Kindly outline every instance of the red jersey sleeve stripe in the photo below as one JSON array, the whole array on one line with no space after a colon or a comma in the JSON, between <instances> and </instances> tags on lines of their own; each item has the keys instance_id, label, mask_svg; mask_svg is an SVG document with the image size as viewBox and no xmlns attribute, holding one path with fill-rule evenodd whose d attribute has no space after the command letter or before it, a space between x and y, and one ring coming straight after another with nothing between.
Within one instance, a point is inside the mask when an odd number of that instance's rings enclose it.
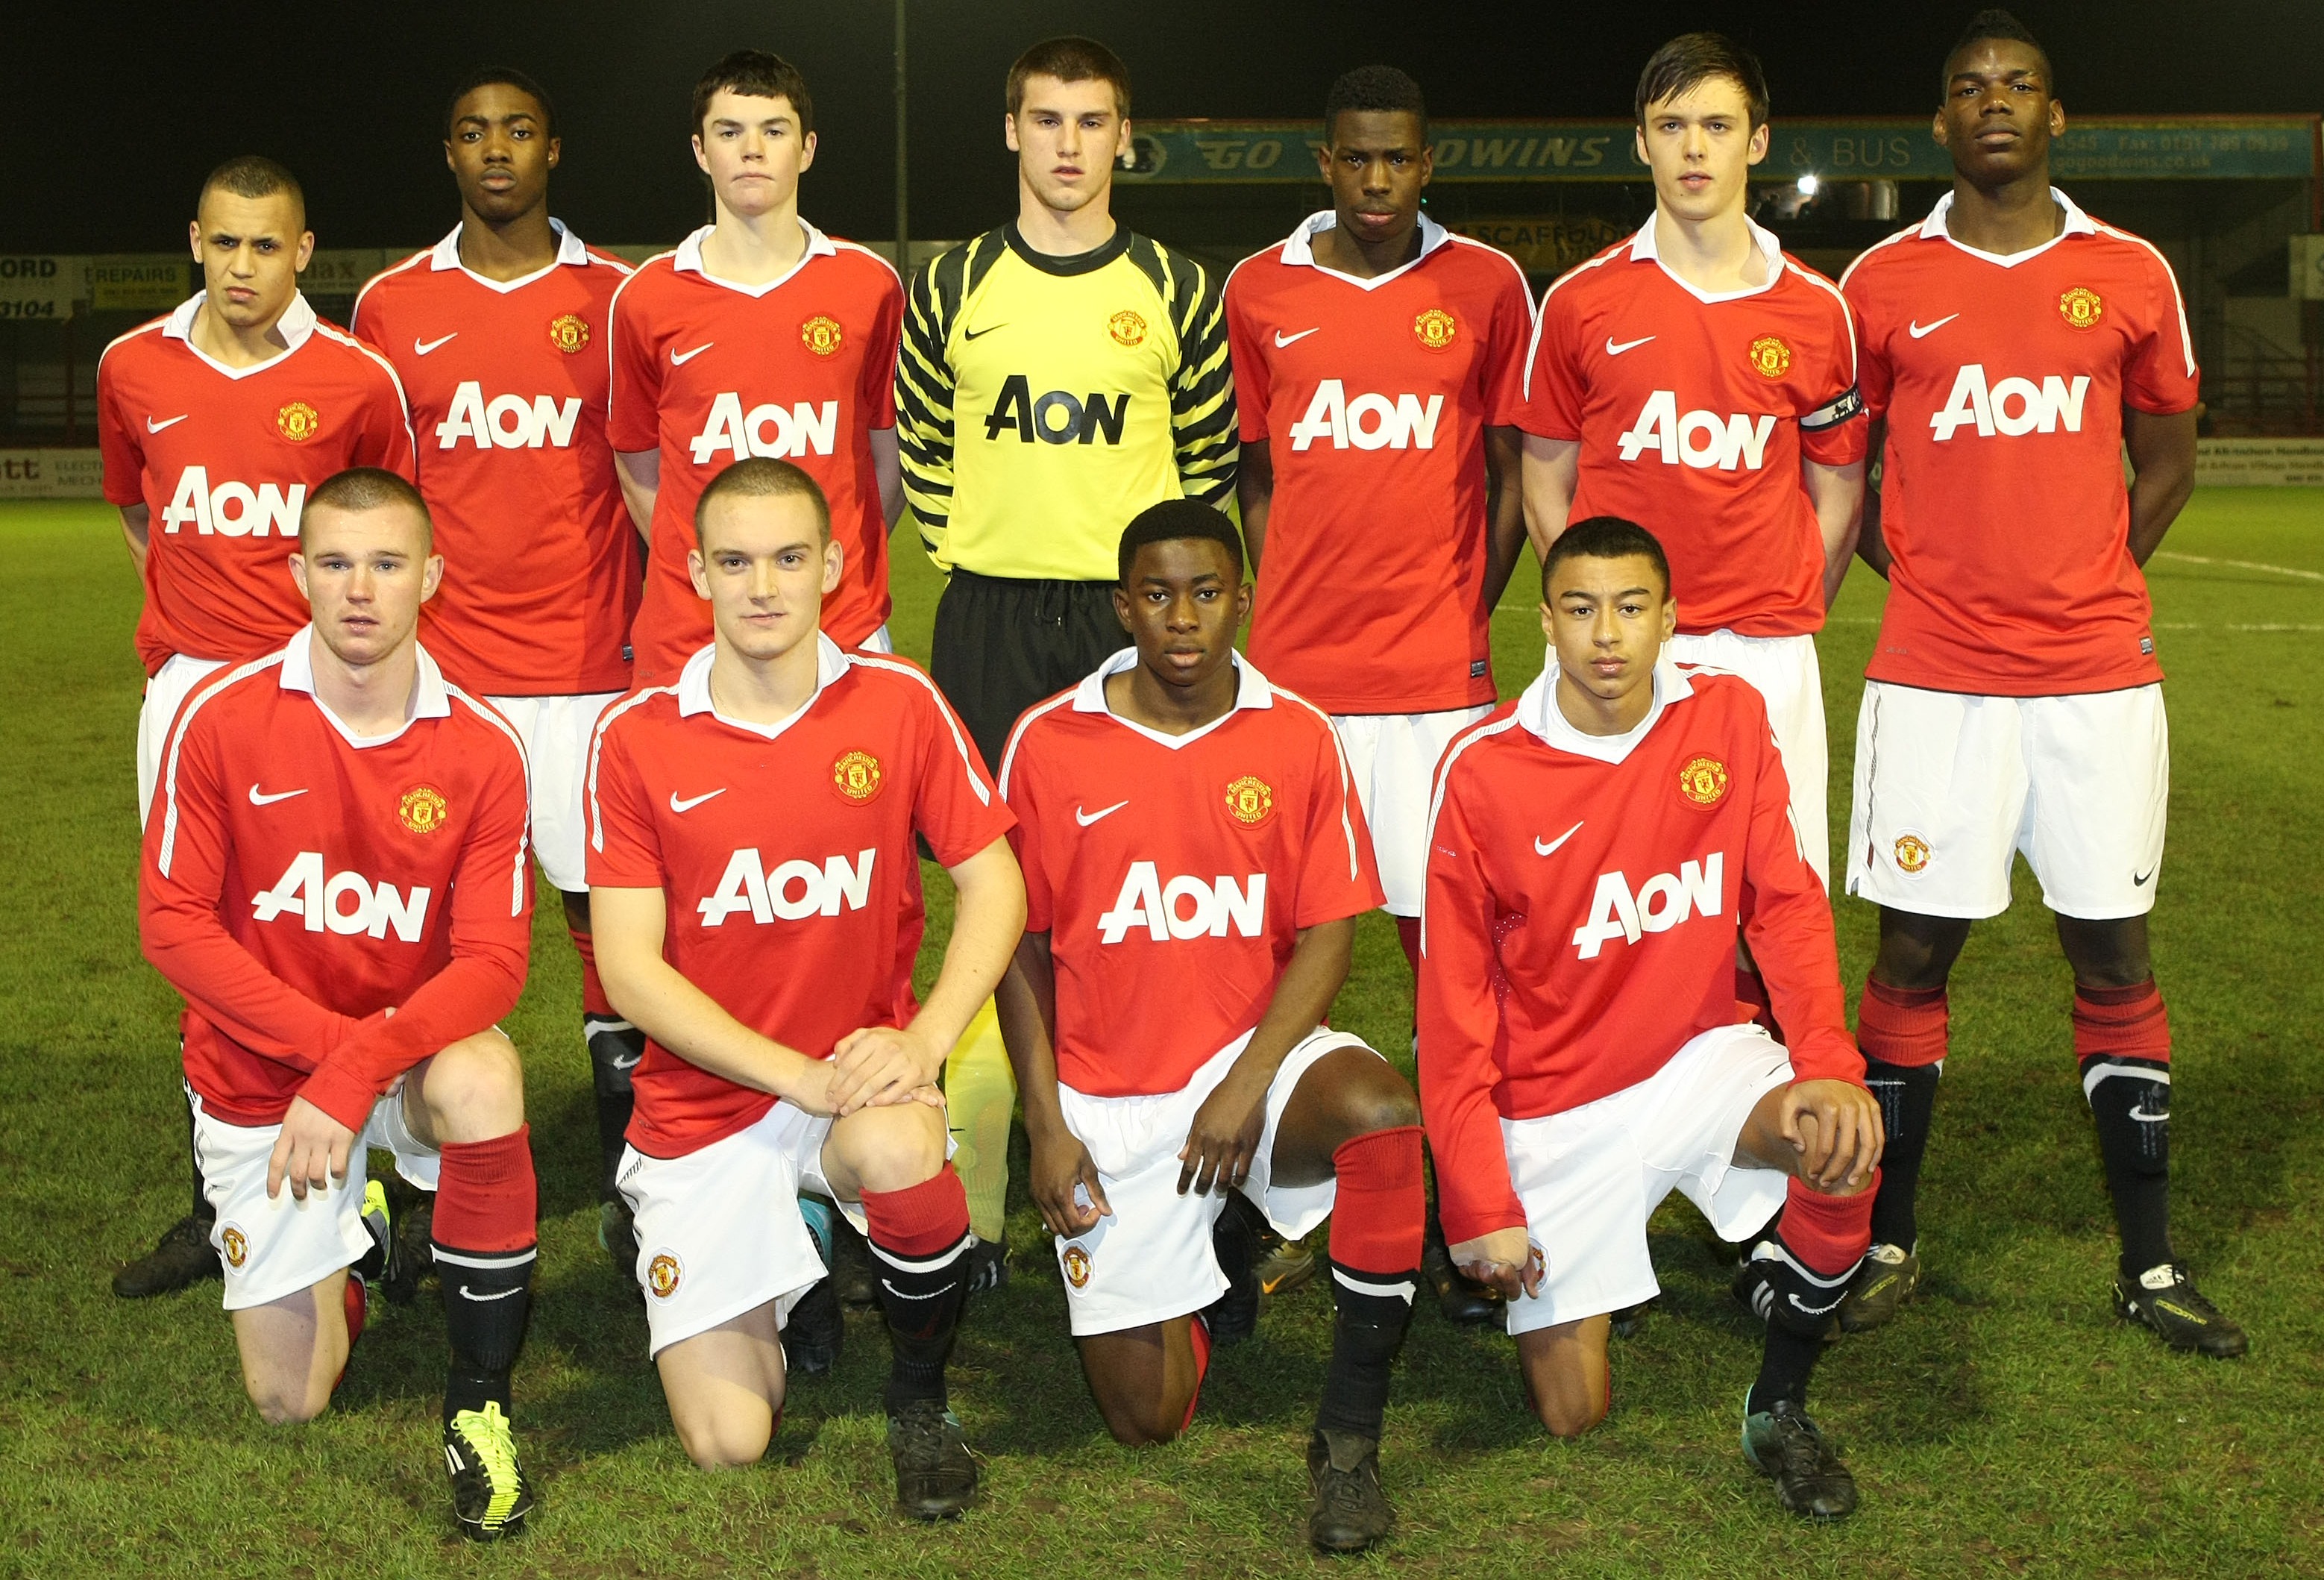
<instances>
[{"instance_id":1,"label":"red jersey sleeve stripe","mask_svg":"<svg viewBox=\"0 0 2324 1580\"><path fill-rule=\"evenodd\" d=\"M520 735L496 710L455 687L447 685L447 693L500 732L515 750L525 785L525 804L529 808L532 803L529 763ZM530 823L529 817L521 827L513 868L512 916L522 915L527 889Z\"/></svg>"},{"instance_id":2,"label":"red jersey sleeve stripe","mask_svg":"<svg viewBox=\"0 0 2324 1580\"><path fill-rule=\"evenodd\" d=\"M894 263L875 250L843 238L825 236L835 249L859 254L873 260L889 272L901 290L903 281Z\"/></svg>"},{"instance_id":3,"label":"red jersey sleeve stripe","mask_svg":"<svg viewBox=\"0 0 2324 1580\"><path fill-rule=\"evenodd\" d=\"M1784 260L1784 267L1815 287L1831 294L1842 311L1848 346L1850 353L1850 380L1853 386L1858 372L1858 349L1852 311L1838 286L1817 273L1802 265L1786 256Z\"/></svg>"},{"instance_id":4,"label":"red jersey sleeve stripe","mask_svg":"<svg viewBox=\"0 0 2324 1580\"><path fill-rule=\"evenodd\" d=\"M1506 265L1516 277L1519 286L1525 292L1529 307L1531 303L1530 286L1523 270L1511 256L1500 249L1482 241L1453 232L1447 232L1451 245L1468 247L1488 254Z\"/></svg>"},{"instance_id":5,"label":"red jersey sleeve stripe","mask_svg":"<svg viewBox=\"0 0 2324 1580\"><path fill-rule=\"evenodd\" d=\"M2100 222L2094 222L2098 232L2141 247L2153 257L2171 287L2181 346L2189 377L2196 376L2198 369L2184 307L2183 297L2168 260L2153 245L2144 238Z\"/></svg>"},{"instance_id":6,"label":"red jersey sleeve stripe","mask_svg":"<svg viewBox=\"0 0 2324 1580\"><path fill-rule=\"evenodd\" d=\"M1360 857L1348 808L1349 800L1355 793L1352 783L1352 775L1341 742L1329 716L1314 705L1295 693L1270 684L1269 688L1275 697L1304 707L1315 717L1333 745L1340 780L1341 801L1341 820L1349 855L1351 882L1360 878Z\"/></svg>"},{"instance_id":7,"label":"red jersey sleeve stripe","mask_svg":"<svg viewBox=\"0 0 2324 1580\"><path fill-rule=\"evenodd\" d=\"M318 323L314 332L357 352L376 365L385 374L395 395L400 414L406 430L407 441L416 454L418 448L416 438L410 425L409 402L400 379L392 363L369 345L347 334Z\"/></svg>"},{"instance_id":8,"label":"red jersey sleeve stripe","mask_svg":"<svg viewBox=\"0 0 2324 1580\"><path fill-rule=\"evenodd\" d=\"M1012 771L1019 744L1031 725L1038 719L1056 708L1071 701L1077 688L1069 688L1024 712L1013 728L1004 753L998 778L998 789L1004 800L1008 799Z\"/></svg>"},{"instance_id":9,"label":"red jersey sleeve stripe","mask_svg":"<svg viewBox=\"0 0 2324 1580\"><path fill-rule=\"evenodd\" d=\"M586 789L591 832L590 836L591 848L602 854L604 850L602 812L599 799L599 769L603 744L607 733L614 722L629 711L657 697L677 695L677 686L648 688L633 693L606 709L601 716L593 734L587 774Z\"/></svg>"},{"instance_id":10,"label":"red jersey sleeve stripe","mask_svg":"<svg viewBox=\"0 0 2324 1580\"><path fill-rule=\"evenodd\" d=\"M954 744L973 790L982 803L991 805L994 792L978 768L978 759L952 708L929 677L912 664L896 662L860 652L847 654L850 664L901 674L926 688L949 729Z\"/></svg>"},{"instance_id":11,"label":"red jersey sleeve stripe","mask_svg":"<svg viewBox=\"0 0 2324 1580\"><path fill-rule=\"evenodd\" d=\"M183 741L194 719L203 707L228 688L265 670L280 664L284 653L280 651L245 664L198 690L183 707L171 729L164 766L163 787L165 815L162 836L156 867L162 877L170 876L179 821L178 772Z\"/></svg>"},{"instance_id":12,"label":"red jersey sleeve stripe","mask_svg":"<svg viewBox=\"0 0 2324 1580\"><path fill-rule=\"evenodd\" d=\"M1525 399L1531 399L1534 371L1543 331L1546 324L1551 300L1560 289L1583 274L1609 262L1617 253L1632 244L1627 237L1623 242L1575 267L1552 282L1535 309L1533 331L1524 367L1521 390Z\"/></svg>"},{"instance_id":13,"label":"red jersey sleeve stripe","mask_svg":"<svg viewBox=\"0 0 2324 1580\"><path fill-rule=\"evenodd\" d=\"M99 356L99 367L101 371L105 357L116 348L129 342L162 329L169 321L167 315L152 320L116 337L108 343Z\"/></svg>"},{"instance_id":14,"label":"red jersey sleeve stripe","mask_svg":"<svg viewBox=\"0 0 2324 1580\"><path fill-rule=\"evenodd\" d=\"M1457 737L1447 750L1437 769L1425 827L1425 849L1434 849L1436 826L1452 774L1460 756L1479 742L1499 734L1517 725L1515 712L1499 720L1482 723ZM1424 889L1420 926L1420 953L1425 959L1427 953L1427 898Z\"/></svg>"},{"instance_id":15,"label":"red jersey sleeve stripe","mask_svg":"<svg viewBox=\"0 0 2324 1580\"><path fill-rule=\"evenodd\" d=\"M634 272L634 268L628 261L618 256L585 245L585 251L591 263L604 265L611 268L625 278Z\"/></svg>"},{"instance_id":16,"label":"red jersey sleeve stripe","mask_svg":"<svg viewBox=\"0 0 2324 1580\"><path fill-rule=\"evenodd\" d=\"M1842 273L1839 282L1843 292L1858 270L1876 254L1887 248L1919 236L1920 226L1916 225L1895 232L1874 244L1853 260Z\"/></svg>"}]
</instances>

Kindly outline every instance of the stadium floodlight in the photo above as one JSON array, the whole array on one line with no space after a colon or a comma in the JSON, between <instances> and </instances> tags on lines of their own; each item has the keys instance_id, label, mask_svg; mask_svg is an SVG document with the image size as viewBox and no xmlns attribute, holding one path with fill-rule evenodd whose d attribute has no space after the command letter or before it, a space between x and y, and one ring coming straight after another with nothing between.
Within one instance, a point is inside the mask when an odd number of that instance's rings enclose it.
<instances>
[{"instance_id":1,"label":"stadium floodlight","mask_svg":"<svg viewBox=\"0 0 2324 1580\"><path fill-rule=\"evenodd\" d=\"M1803 198L1812 198L1815 196L1819 189L1820 184L1818 177L1811 172L1799 177L1796 185L1797 190Z\"/></svg>"}]
</instances>

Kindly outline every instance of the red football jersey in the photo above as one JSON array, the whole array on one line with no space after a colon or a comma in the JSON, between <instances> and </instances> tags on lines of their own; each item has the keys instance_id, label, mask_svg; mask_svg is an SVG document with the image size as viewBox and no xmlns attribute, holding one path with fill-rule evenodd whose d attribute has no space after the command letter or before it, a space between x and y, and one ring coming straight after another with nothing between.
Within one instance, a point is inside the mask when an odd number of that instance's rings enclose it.
<instances>
[{"instance_id":1,"label":"red football jersey","mask_svg":"<svg viewBox=\"0 0 2324 1580\"><path fill-rule=\"evenodd\" d=\"M1006 835L1013 820L987 778L967 734L925 673L906 661L843 650L820 637L817 693L800 712L773 727L727 719L715 711L708 683L714 649L698 650L669 684L641 688L610 707L598 726L589 776L588 875L593 887L662 889L669 908L665 958L742 1023L809 1057L828 1058L838 1039L861 1028L906 1025L918 1011L910 983L925 919L914 835L923 836L940 864L955 866ZM692 1065L650 1039L632 1077L637 1100L628 1138L642 1153L681 1156L734 1133L764 1116L776 1099Z\"/></svg>"},{"instance_id":2,"label":"red football jersey","mask_svg":"<svg viewBox=\"0 0 2324 1580\"><path fill-rule=\"evenodd\" d=\"M350 327L393 364L410 402L418 449L417 482L429 506L446 569L438 593L423 609L423 637L452 679L473 690L493 696L565 695L626 690L631 681L625 650L641 586L639 541L620 490L606 435L608 313L613 294L631 271L620 259L589 249L560 224L557 263L521 280L499 282L464 269L458 258L459 231L370 281L356 301Z\"/></svg>"},{"instance_id":3,"label":"red football jersey","mask_svg":"<svg viewBox=\"0 0 2324 1580\"><path fill-rule=\"evenodd\" d=\"M1505 254L1448 232L1423 215L1421 256L1399 270L1370 281L1337 273L1314 262L1311 237L1336 222L1329 211L1307 219L1285 244L1243 261L1224 288L1242 444L1268 443L1275 478L1249 647L1253 661L1333 715L1452 710L1493 701L1489 615L1483 595L1488 545L1486 429L1514 424L1532 315L1524 274Z\"/></svg>"},{"instance_id":4,"label":"red football jersey","mask_svg":"<svg viewBox=\"0 0 2324 1580\"><path fill-rule=\"evenodd\" d=\"M309 618L288 567L307 490L347 467L370 465L412 476L412 444L402 395L392 368L370 348L319 319L300 294L278 322L289 348L263 364L235 369L216 362L193 346L189 330L206 293L198 293L170 314L115 340L101 356L98 370L98 423L106 499L118 507L145 504L151 513L144 601L135 636L140 657L150 675L173 654L239 663L281 648Z\"/></svg>"},{"instance_id":5,"label":"red football jersey","mask_svg":"<svg viewBox=\"0 0 2324 1580\"><path fill-rule=\"evenodd\" d=\"M1815 633L1823 624L1821 536L1800 473L1802 458L1834 467L1864 459L1866 424L1858 420L1854 334L1838 287L1784 254L1772 233L1751 226L1772 275L1766 286L1709 296L1682 281L1657 259L1652 219L1634 236L1582 264L1551 286L1540 307L1517 423L1531 434L1582 444L1569 522L1604 513L1632 519L1656 534L1670 559L1682 633L1725 629L1753 636Z\"/></svg>"},{"instance_id":6,"label":"red football jersey","mask_svg":"<svg viewBox=\"0 0 2324 1580\"><path fill-rule=\"evenodd\" d=\"M182 706L166 751L154 813L146 823L139 903L144 955L189 1002L181 1021L186 1077L211 1112L236 1125L275 1124L297 1095L356 1130L395 1076L453 1042L484 1030L514 1007L526 976L532 886L527 865L527 782L523 751L511 725L486 705L447 685L423 649L413 718L392 736L351 738L315 696L310 630L300 630L282 650L222 673Z\"/></svg>"},{"instance_id":7,"label":"red football jersey","mask_svg":"<svg viewBox=\"0 0 2324 1580\"><path fill-rule=\"evenodd\" d=\"M1525 1222L1509 1183L1499 1123L1574 1109L1651 1077L1693 1035L1739 1020L1733 983L1738 925L1765 975L1798 1079L1862 1079L1863 1064L1847 1029L1831 915L1824 889L1802 855L1782 762L1759 694L1733 675L1665 662L1656 671L1655 707L1634 733L1599 738L1574 730L1554 706L1554 666L1517 699L1456 738L1438 769L1432 811L1418 1003L1420 1087L1448 1238L1456 1242Z\"/></svg>"},{"instance_id":8,"label":"red football jersey","mask_svg":"<svg viewBox=\"0 0 2324 1580\"><path fill-rule=\"evenodd\" d=\"M886 260L855 244L831 239L803 221L808 250L793 272L762 287L742 286L707 274L700 253L710 226L641 266L617 293L613 310L613 387L609 432L614 449L629 454L659 448L660 467L643 602L632 633L638 680L664 680L711 638L711 620L687 574L696 502L715 473L751 455L789 459L813 475L827 496L835 537L845 551L842 586L823 604L822 630L848 648L876 633L890 613L885 522L872 460L869 432L894 428L893 380L903 304L901 283Z\"/></svg>"},{"instance_id":9,"label":"red football jersey","mask_svg":"<svg viewBox=\"0 0 2324 1580\"><path fill-rule=\"evenodd\" d=\"M1230 1042L1258 1026L1304 928L1367 913L1384 902L1360 804L1330 721L1313 703L1270 685L1253 664L1240 663L1236 705L1220 721L1182 736L1159 735L1111 713L1103 679L1137 663L1135 649L1119 652L1077 687L1028 710L1017 725L1002 764L1002 791L1019 824L1012 839L1026 879L1029 932L1049 932L1056 977L1056 1050L1060 1081L1084 1095L1111 1096L1176 1092Z\"/></svg>"},{"instance_id":10,"label":"red football jersey","mask_svg":"<svg viewBox=\"0 0 2324 1580\"><path fill-rule=\"evenodd\" d=\"M2128 549L2129 511L2120 452L2124 407L2159 415L2189 411L2199 400L2198 370L2182 300L2169 264L2149 242L2091 219L2064 194L2052 191L2066 219L2053 242L2008 258L1974 250L1947 235L1948 192L1923 224L1886 239L1853 263L1842 281L1862 335L1862 389L1868 413L1887 418L1879 527L1894 564L1870 678L1916 688L2015 697L2115 690L2160 680L2147 586Z\"/></svg>"}]
</instances>

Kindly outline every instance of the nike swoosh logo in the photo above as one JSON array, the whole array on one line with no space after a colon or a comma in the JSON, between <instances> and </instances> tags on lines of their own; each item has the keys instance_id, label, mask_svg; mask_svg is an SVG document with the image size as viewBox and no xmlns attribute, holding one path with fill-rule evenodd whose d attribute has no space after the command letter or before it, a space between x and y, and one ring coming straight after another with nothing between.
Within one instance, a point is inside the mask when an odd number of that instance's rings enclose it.
<instances>
[{"instance_id":1,"label":"nike swoosh logo","mask_svg":"<svg viewBox=\"0 0 2324 1580\"><path fill-rule=\"evenodd\" d=\"M288 791L271 793L263 793L254 782L249 789L248 799L253 806L263 806L308 793L306 786Z\"/></svg>"},{"instance_id":2,"label":"nike swoosh logo","mask_svg":"<svg viewBox=\"0 0 2324 1580\"><path fill-rule=\"evenodd\" d=\"M1950 322L1960 315L1955 313L1925 325L1914 322L1908 323L1908 331L1912 338L1919 339Z\"/></svg>"},{"instance_id":3,"label":"nike swoosh logo","mask_svg":"<svg viewBox=\"0 0 2324 1580\"><path fill-rule=\"evenodd\" d=\"M1569 840L1583 825L1584 820L1579 821L1554 841L1545 842L1537 836L1534 843L1537 854L1543 856L1551 855Z\"/></svg>"},{"instance_id":4,"label":"nike swoosh logo","mask_svg":"<svg viewBox=\"0 0 2324 1580\"><path fill-rule=\"evenodd\" d=\"M1278 330L1275 334L1274 342L1277 348L1282 348L1320 331L1320 326L1287 335Z\"/></svg>"},{"instance_id":5,"label":"nike swoosh logo","mask_svg":"<svg viewBox=\"0 0 2324 1580\"><path fill-rule=\"evenodd\" d=\"M415 355L424 356L456 337L458 332L456 331L432 341L422 342L415 338L414 345Z\"/></svg>"},{"instance_id":6,"label":"nike swoosh logo","mask_svg":"<svg viewBox=\"0 0 2324 1580\"><path fill-rule=\"evenodd\" d=\"M149 434L156 434L188 419L189 413L157 421L149 415L146 423Z\"/></svg>"},{"instance_id":7,"label":"nike swoosh logo","mask_svg":"<svg viewBox=\"0 0 2324 1580\"><path fill-rule=\"evenodd\" d=\"M972 340L1007 326L1003 325L994 326L989 325L982 328L964 330L964 340Z\"/></svg>"},{"instance_id":8,"label":"nike swoosh logo","mask_svg":"<svg viewBox=\"0 0 2324 1580\"><path fill-rule=\"evenodd\" d=\"M2154 874L2156 869L2151 868L2144 874L2134 874L2134 885L2143 887Z\"/></svg>"},{"instance_id":9,"label":"nike swoosh logo","mask_svg":"<svg viewBox=\"0 0 2324 1580\"><path fill-rule=\"evenodd\" d=\"M669 353L669 360L672 366L681 366L711 347L715 342L709 342L682 354L673 350Z\"/></svg>"},{"instance_id":10,"label":"nike swoosh logo","mask_svg":"<svg viewBox=\"0 0 2324 1580\"><path fill-rule=\"evenodd\" d=\"M682 814L724 792L726 786L716 790L683 800L673 791L669 799L669 805L673 813Z\"/></svg>"},{"instance_id":11,"label":"nike swoosh logo","mask_svg":"<svg viewBox=\"0 0 2324 1580\"><path fill-rule=\"evenodd\" d=\"M514 1287L487 1295L476 1295L470 1288L464 1284L459 1287L462 1297L475 1303L486 1303L508 1298L524 1292L522 1286Z\"/></svg>"},{"instance_id":12,"label":"nike swoosh logo","mask_svg":"<svg viewBox=\"0 0 2324 1580\"><path fill-rule=\"evenodd\" d=\"M1628 351L1655 339L1655 336L1650 335L1631 341L1618 343L1609 337L1606 343L1606 352L1609 356L1621 355Z\"/></svg>"},{"instance_id":13,"label":"nike swoosh logo","mask_svg":"<svg viewBox=\"0 0 2324 1580\"><path fill-rule=\"evenodd\" d=\"M1128 805L1126 799L1093 813L1084 813L1077 804L1074 814L1077 824L1084 828Z\"/></svg>"}]
</instances>

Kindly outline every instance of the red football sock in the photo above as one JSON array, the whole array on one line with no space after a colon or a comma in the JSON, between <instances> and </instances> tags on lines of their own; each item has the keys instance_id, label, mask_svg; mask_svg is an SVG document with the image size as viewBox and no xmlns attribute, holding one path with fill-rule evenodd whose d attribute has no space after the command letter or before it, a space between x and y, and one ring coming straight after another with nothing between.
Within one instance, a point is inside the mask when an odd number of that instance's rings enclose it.
<instances>
[{"instance_id":1,"label":"red football sock","mask_svg":"<svg viewBox=\"0 0 2324 1580\"><path fill-rule=\"evenodd\" d=\"M1205 1380L1212 1350L1212 1341L1206 1321L1200 1313L1195 1313L1190 1321L1189 1336L1195 1365L1195 1384L1180 1427L1181 1435L1190 1428L1197 1411L1203 1384Z\"/></svg>"},{"instance_id":2,"label":"red football sock","mask_svg":"<svg viewBox=\"0 0 2324 1580\"><path fill-rule=\"evenodd\" d=\"M437 1243L483 1254L507 1254L531 1249L537 1239L537 1184L527 1124L506 1135L477 1142L447 1142L442 1146L439 1184L431 1232Z\"/></svg>"},{"instance_id":3,"label":"red football sock","mask_svg":"<svg viewBox=\"0 0 2324 1580\"><path fill-rule=\"evenodd\" d=\"M1818 1192L1794 1178L1788 1182L1786 1201L1780 1222L1779 1237L1784 1246L1810 1270L1827 1280L1846 1275L1859 1262L1871 1243L1870 1228L1872 1206L1879 1187L1879 1171L1876 1169L1868 1187L1850 1197L1837 1197Z\"/></svg>"},{"instance_id":4,"label":"red football sock","mask_svg":"<svg viewBox=\"0 0 2324 1580\"><path fill-rule=\"evenodd\" d=\"M587 930L572 927L568 922L568 933L578 954L581 965L582 1005L585 1015L611 1019L614 1013L599 976L595 955L593 935Z\"/></svg>"},{"instance_id":5,"label":"red football sock","mask_svg":"<svg viewBox=\"0 0 2324 1580\"><path fill-rule=\"evenodd\" d=\"M2077 984L2072 1012L2073 1043L2078 1061L2097 1055L2119 1056L2167 1064L2172 1054L2167 1009L2153 977L2127 987L2103 987Z\"/></svg>"},{"instance_id":6,"label":"red football sock","mask_svg":"<svg viewBox=\"0 0 2324 1580\"><path fill-rule=\"evenodd\" d=\"M363 1280L349 1269L343 1289L343 1309L348 1339L348 1359L334 1381L333 1392L344 1381L347 1365L351 1363L353 1350L364 1329L367 1312L367 1289Z\"/></svg>"},{"instance_id":7,"label":"red football sock","mask_svg":"<svg viewBox=\"0 0 2324 1580\"><path fill-rule=\"evenodd\" d=\"M972 1239L965 1188L956 1169L948 1161L932 1178L900 1190L862 1192L871 1248L879 1262L878 1298L890 1331L892 1367L884 1400L891 1416L918 1400L946 1401L945 1370L966 1293L962 1264Z\"/></svg>"},{"instance_id":8,"label":"red football sock","mask_svg":"<svg viewBox=\"0 0 2324 1580\"><path fill-rule=\"evenodd\" d=\"M1858 1040L1866 1058L1900 1067L1920 1067L1939 1063L1948 1056L1949 1007L1946 988L1908 989L1894 986L1868 978L1859 1003Z\"/></svg>"},{"instance_id":9,"label":"red football sock","mask_svg":"<svg viewBox=\"0 0 2324 1580\"><path fill-rule=\"evenodd\" d=\"M1421 933L1420 919L1414 917L1396 916L1395 919L1400 945L1416 981L1420 967L1421 951L1420 946Z\"/></svg>"},{"instance_id":10,"label":"red football sock","mask_svg":"<svg viewBox=\"0 0 2324 1580\"><path fill-rule=\"evenodd\" d=\"M919 1184L890 1192L863 1190L862 1203L872 1243L904 1258L917 1261L936 1257L964 1240L970 1231L964 1187L957 1172L948 1161L936 1176Z\"/></svg>"},{"instance_id":11,"label":"red football sock","mask_svg":"<svg viewBox=\"0 0 2324 1580\"><path fill-rule=\"evenodd\" d=\"M1329 1257L1333 1263L1355 1272L1375 1274L1385 1280L1407 1276L1421 1264L1425 1212L1421 1127L1405 1126L1370 1132L1343 1142L1333 1154L1338 1188L1329 1232Z\"/></svg>"}]
</instances>

